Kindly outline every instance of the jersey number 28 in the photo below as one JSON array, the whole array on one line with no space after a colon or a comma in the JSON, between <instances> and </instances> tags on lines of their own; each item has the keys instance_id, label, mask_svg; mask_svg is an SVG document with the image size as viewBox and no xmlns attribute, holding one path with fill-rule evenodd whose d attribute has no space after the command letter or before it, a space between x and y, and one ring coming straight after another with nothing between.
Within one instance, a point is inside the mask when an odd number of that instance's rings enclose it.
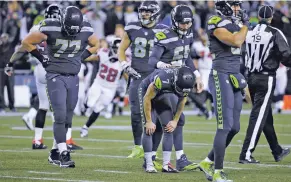
<instances>
[{"instance_id":1,"label":"jersey number 28","mask_svg":"<svg viewBox=\"0 0 291 182\"><path fill-rule=\"evenodd\" d=\"M118 74L118 70L111 68L110 68L106 65L105 64L101 64L101 69L99 75L102 79L107 79L105 80L109 82L113 82L115 81Z\"/></svg>"},{"instance_id":2,"label":"jersey number 28","mask_svg":"<svg viewBox=\"0 0 291 182\"><path fill-rule=\"evenodd\" d=\"M60 57L62 53L63 55L64 53L68 47L74 47L75 45L75 49L73 50L71 54L68 54L68 57L74 57L75 54L78 53L81 47L81 40L68 40L60 39L56 39L56 43L55 46L57 46L61 45L61 46L57 52L57 53L54 54L54 57Z\"/></svg>"}]
</instances>

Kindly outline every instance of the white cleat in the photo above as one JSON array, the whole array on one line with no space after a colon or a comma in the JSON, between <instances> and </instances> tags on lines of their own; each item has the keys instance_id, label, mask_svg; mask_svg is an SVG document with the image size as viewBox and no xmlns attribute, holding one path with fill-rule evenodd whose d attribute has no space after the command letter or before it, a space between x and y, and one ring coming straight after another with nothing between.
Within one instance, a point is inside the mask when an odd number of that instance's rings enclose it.
<instances>
[{"instance_id":1,"label":"white cleat","mask_svg":"<svg viewBox=\"0 0 291 182\"><path fill-rule=\"evenodd\" d=\"M88 137L88 129L82 127L81 132L80 130L80 135L83 139L83 137Z\"/></svg>"},{"instance_id":2,"label":"white cleat","mask_svg":"<svg viewBox=\"0 0 291 182\"><path fill-rule=\"evenodd\" d=\"M22 119L26 126L29 130L34 130L33 122L33 118L32 120L28 115L25 114L22 118Z\"/></svg>"},{"instance_id":3,"label":"white cleat","mask_svg":"<svg viewBox=\"0 0 291 182\"><path fill-rule=\"evenodd\" d=\"M157 173L157 171L154 166L155 165L147 165L146 170L144 170L148 173Z\"/></svg>"}]
</instances>

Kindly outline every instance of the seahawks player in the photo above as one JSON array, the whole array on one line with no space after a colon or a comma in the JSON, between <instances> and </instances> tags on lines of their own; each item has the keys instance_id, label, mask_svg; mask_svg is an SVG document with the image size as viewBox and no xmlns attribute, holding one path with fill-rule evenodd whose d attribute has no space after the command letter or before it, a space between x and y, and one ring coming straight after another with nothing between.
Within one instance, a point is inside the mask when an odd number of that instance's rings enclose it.
<instances>
[{"instance_id":1,"label":"seahawks player","mask_svg":"<svg viewBox=\"0 0 291 182\"><path fill-rule=\"evenodd\" d=\"M240 129L240 115L242 107L242 95L241 91L246 85L245 79L240 73L241 46L244 42L248 31L249 19L247 15L240 8L240 1L230 1L220 0L215 3L218 15L212 16L208 21L208 33L210 44L210 51L214 57L212 68L209 79L209 88L214 100L217 120L217 130L215 135L213 148L206 158L200 163L200 168L205 174L208 180L212 180L218 182L227 182L233 180L227 180L226 176L223 170L223 164L226 147L230 144L231 140ZM241 28L233 20L234 15L237 19L239 17L243 25Z\"/></svg>"},{"instance_id":2,"label":"seahawks player","mask_svg":"<svg viewBox=\"0 0 291 182\"><path fill-rule=\"evenodd\" d=\"M143 1L138 9L140 22L135 22L129 23L125 28L126 33L124 35L120 46L118 52L118 56L119 60L122 64L124 70L129 74L130 78L129 93L129 97L131 112L131 119L132 129L134 140L134 147L131 154L127 158L143 158L143 150L141 144L141 139L143 130L142 125L140 114L138 96L137 90L140 83L145 77L152 73L154 69L149 66L148 63L149 55L151 54L154 43L154 37L156 33L167 27L165 25L157 24L159 19L160 11L160 7L156 1ZM126 61L126 50L131 47L132 54L132 58L131 65ZM157 135L156 142L154 143L159 143L161 139L161 135ZM155 144L153 150L156 151L158 146Z\"/></svg>"},{"instance_id":3,"label":"seahawks player","mask_svg":"<svg viewBox=\"0 0 291 182\"><path fill-rule=\"evenodd\" d=\"M194 88L195 82L195 77L193 71L188 67L179 67L181 68L172 69L156 70L141 82L139 90L139 98L141 102L140 107L142 115L142 119L145 125L143 140L143 145L145 153L145 162L144 167L146 172L151 173L156 173L157 171L153 163L151 153L152 145L151 138L156 128L156 120L154 117L158 118L163 127L164 132L163 143L163 163L162 172L168 172L172 173L178 172L170 163L172 147L173 143L179 143L179 146L175 145L175 150L182 148L183 141L179 140L181 138L174 135L181 135L182 133L177 131L180 127L184 125L184 116L182 112L187 99L188 93ZM180 155L177 154L176 168L181 169L192 164L187 159L185 155L181 153Z\"/></svg>"},{"instance_id":4,"label":"seahawks player","mask_svg":"<svg viewBox=\"0 0 291 182\"><path fill-rule=\"evenodd\" d=\"M78 86L79 81L77 75L80 69L81 61L85 59L98 50L98 40L93 34L93 30L90 24L83 20L83 16L79 8L72 6L68 6L64 11L63 17L61 21L56 19L50 19L43 21L39 32L31 32L22 43L25 49L40 61L46 71L47 90L51 106L53 110L55 121L53 125L54 135L54 145L49 157L49 162L60 166L61 167L75 167L75 162L71 160L70 153L67 149L66 140L66 132L69 126L72 122L73 113L78 97ZM48 58L43 57L34 45L44 41L47 42L48 53ZM89 45L88 49L85 48Z\"/></svg>"},{"instance_id":5,"label":"seahawks player","mask_svg":"<svg viewBox=\"0 0 291 182\"><path fill-rule=\"evenodd\" d=\"M196 76L197 90L199 92L201 92L203 88L203 85L201 81L199 72L195 69L194 64L192 60L189 55L190 51L190 45L194 42L193 35L191 30L193 22L193 15L191 10L188 6L182 5L178 5L172 10L171 15L172 23L172 27L164 30L162 32L156 33L155 37L155 41L154 48L151 55L149 60L149 64L157 68L178 67L185 65L189 66ZM177 127L175 131L174 139L174 143L176 151L177 157L177 170L192 170L197 168L197 166L189 161L184 153L183 148L183 128L185 119L183 113L180 119L183 120L182 124ZM149 144L148 137L144 133L143 143L144 147ZM170 96L175 98L175 95ZM167 136L167 133L163 134Z\"/></svg>"}]
</instances>

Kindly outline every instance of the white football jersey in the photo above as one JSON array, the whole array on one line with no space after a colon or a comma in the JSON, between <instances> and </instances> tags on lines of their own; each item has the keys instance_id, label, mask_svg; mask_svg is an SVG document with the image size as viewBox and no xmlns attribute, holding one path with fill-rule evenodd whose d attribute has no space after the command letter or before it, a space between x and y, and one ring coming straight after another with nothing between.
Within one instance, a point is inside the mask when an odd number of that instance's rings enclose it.
<instances>
[{"instance_id":1,"label":"white football jersey","mask_svg":"<svg viewBox=\"0 0 291 182\"><path fill-rule=\"evenodd\" d=\"M111 50L102 48L102 49L99 50L98 54L100 63L99 65L99 69L96 77L95 80L96 81L103 87L110 88L116 88L118 85L120 77L121 77L122 69L121 63L118 61L114 62L110 62L109 59L109 53L110 51Z\"/></svg>"},{"instance_id":2,"label":"white football jersey","mask_svg":"<svg viewBox=\"0 0 291 182\"><path fill-rule=\"evenodd\" d=\"M198 61L198 67L199 71L201 69L211 69L212 67L212 57L208 46L204 46L201 41L197 41L193 43L193 48L196 52L201 58Z\"/></svg>"}]
</instances>

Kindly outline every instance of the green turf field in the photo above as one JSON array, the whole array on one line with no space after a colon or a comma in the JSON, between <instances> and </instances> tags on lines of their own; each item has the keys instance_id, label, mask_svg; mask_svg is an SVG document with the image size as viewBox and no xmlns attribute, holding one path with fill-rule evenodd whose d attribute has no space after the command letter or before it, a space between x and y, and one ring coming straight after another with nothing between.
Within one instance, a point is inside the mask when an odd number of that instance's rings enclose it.
<instances>
[{"instance_id":1,"label":"green turf field","mask_svg":"<svg viewBox=\"0 0 291 182\"><path fill-rule=\"evenodd\" d=\"M49 149L40 151L31 151L31 145L32 137L34 132L26 130L19 130L24 126L19 117L0 117L0 181L85 181L104 181L109 182L116 181L121 182L150 181L154 182L159 181L177 181L181 182L192 181L202 182L206 180L203 173L199 171L187 172L182 172L178 174L146 174L141 167L143 159L127 159L125 158L130 152L132 145L132 137L129 117L123 117L116 117L109 121L102 117L95 123L95 127L89 131L89 138L82 139L79 135L79 129L84 123L86 117L75 117L73 124L76 130L73 131L73 136L76 142L86 149L82 151L77 151L71 155L76 164L76 168L72 169L64 169L48 164L47 160ZM275 163L269 149L263 134L254 156L261 161L261 165L243 165L237 163L248 120L248 116L244 114L241 118L241 131L234 139L231 146L227 150L225 161L225 170L228 174L229 178L237 182L291 182L291 156L287 156L281 163ZM190 160L198 162L203 159L211 148L216 126L215 120L205 121L203 117L193 117L187 117L187 123L184 130L184 150ZM276 129L280 143L284 146L291 145L291 115L275 115L275 121ZM44 141L51 149L52 141L52 133L50 130L52 123L48 116L46 125L48 130L44 132ZM172 159L175 159L175 153L172 153ZM174 165L176 161L172 161Z\"/></svg>"}]
</instances>

